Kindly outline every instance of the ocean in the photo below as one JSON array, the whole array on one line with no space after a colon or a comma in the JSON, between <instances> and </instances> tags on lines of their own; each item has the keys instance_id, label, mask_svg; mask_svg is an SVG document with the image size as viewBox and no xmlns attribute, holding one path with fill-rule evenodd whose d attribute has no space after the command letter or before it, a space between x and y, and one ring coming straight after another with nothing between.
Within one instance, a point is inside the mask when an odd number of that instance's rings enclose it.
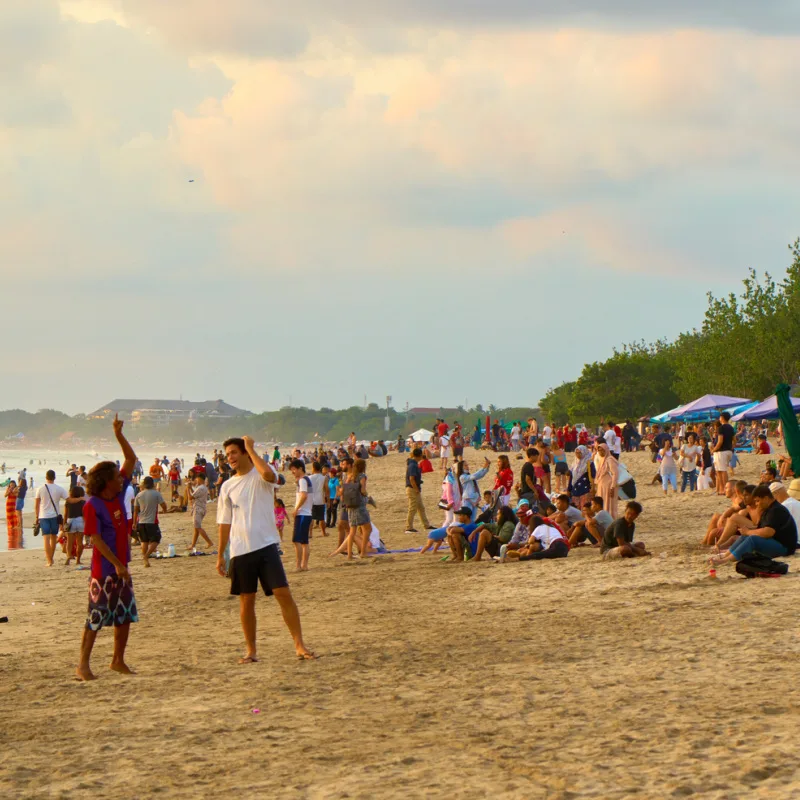
<instances>
[{"instance_id":1,"label":"ocean","mask_svg":"<svg viewBox=\"0 0 800 800\"><path fill-rule=\"evenodd\" d=\"M17 480L18 474L23 468L27 469L28 483L32 477L34 485L25 498L23 544L23 549L43 549L42 537L34 537L32 533L35 492L45 481L45 474L50 468L56 472L56 483L68 490L70 482L65 473L72 463L89 469L99 461L121 459L121 454L117 445L102 443L97 450L90 446L85 449L56 449L9 447L0 442L0 486L10 479ZM185 446L166 446L158 451L151 446L136 450L146 472L156 456L183 459L186 467L193 465L198 449L189 449ZM4 485L0 491L0 552L8 550L7 537L2 529L6 527ZM213 445L210 450L199 450L200 454L209 459L213 456Z\"/></svg>"}]
</instances>

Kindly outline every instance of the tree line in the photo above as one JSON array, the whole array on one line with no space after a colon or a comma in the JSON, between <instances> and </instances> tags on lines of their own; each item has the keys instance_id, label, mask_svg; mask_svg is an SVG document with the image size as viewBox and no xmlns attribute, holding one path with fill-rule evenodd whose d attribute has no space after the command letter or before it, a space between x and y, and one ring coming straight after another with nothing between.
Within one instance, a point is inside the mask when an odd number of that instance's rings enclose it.
<instances>
[{"instance_id":1,"label":"tree line","mask_svg":"<svg viewBox=\"0 0 800 800\"><path fill-rule=\"evenodd\" d=\"M623 346L604 361L586 364L578 378L549 390L539 403L543 416L556 423L583 422L593 426L602 419L635 419L643 415L652 416L709 393L761 400L773 393L778 383L797 384L800 371L800 242L799 238L789 248L793 259L783 279L777 283L767 272L761 278L752 268L744 280L742 292L720 297L707 293L708 305L700 327L680 334L674 341L640 342Z\"/></svg>"},{"instance_id":2,"label":"tree line","mask_svg":"<svg viewBox=\"0 0 800 800\"><path fill-rule=\"evenodd\" d=\"M386 409L372 403L365 408L358 406L337 410L326 408L287 407L235 419L199 418L195 421L174 420L166 427L139 425L130 427L131 440L148 442L221 441L232 435L250 435L260 442L304 443L318 439L325 441L344 441L353 430L361 440L394 439L401 435L405 436L419 428L432 429L437 416L445 418L450 424L458 420L467 432L478 422L484 423L487 414L502 421L520 420L524 423L529 417L538 415L538 409L522 407L500 408L490 404L485 410L481 404L471 408L442 408L431 414L407 414L401 410L389 409L389 431L385 429ZM101 438L110 438L108 420L88 419L82 414L71 416L52 409L44 409L34 413L16 409L0 412L0 451L4 438L24 432L26 440L38 443L57 443L64 434L70 433L85 442ZM65 449L69 446L69 438L60 442Z\"/></svg>"}]
</instances>

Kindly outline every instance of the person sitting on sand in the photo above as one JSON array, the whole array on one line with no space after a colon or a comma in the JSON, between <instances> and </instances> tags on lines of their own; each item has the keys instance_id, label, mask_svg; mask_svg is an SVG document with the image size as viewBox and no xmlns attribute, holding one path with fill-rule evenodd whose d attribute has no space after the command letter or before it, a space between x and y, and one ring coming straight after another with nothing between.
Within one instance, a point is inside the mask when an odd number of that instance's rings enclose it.
<instances>
[{"instance_id":1,"label":"person sitting on sand","mask_svg":"<svg viewBox=\"0 0 800 800\"><path fill-rule=\"evenodd\" d=\"M760 485L755 487L753 495L759 514L757 526L749 530L748 534L741 536L726 550L712 556L709 562L713 565L739 561L750 555L760 555L770 558L779 558L794 554L798 543L798 529L790 511L774 498L768 486Z\"/></svg>"},{"instance_id":2,"label":"person sitting on sand","mask_svg":"<svg viewBox=\"0 0 800 800\"><path fill-rule=\"evenodd\" d=\"M507 506L501 506L498 510L495 522L485 523L480 524L469 537L470 545L476 544L474 561L481 561L484 550L492 557L499 554L501 546L508 544L511 540L516 528L518 520L513 510Z\"/></svg>"},{"instance_id":3,"label":"person sitting on sand","mask_svg":"<svg viewBox=\"0 0 800 800\"><path fill-rule=\"evenodd\" d=\"M725 521L722 527L722 531L717 540L716 545L718 551L728 550L733 543L741 534L745 534L756 526L760 513L752 493L756 487L752 485L748 485L740 491L743 499L741 510L729 516Z\"/></svg>"},{"instance_id":4,"label":"person sitting on sand","mask_svg":"<svg viewBox=\"0 0 800 800\"><path fill-rule=\"evenodd\" d=\"M479 525L470 521L472 514L471 509L465 507L456 511L456 524L447 528L447 539L452 554L451 560L459 562L465 560L465 553L469 553L468 558L475 554L477 547L477 536L472 543L468 540Z\"/></svg>"},{"instance_id":5,"label":"person sitting on sand","mask_svg":"<svg viewBox=\"0 0 800 800\"><path fill-rule=\"evenodd\" d=\"M561 494L556 497L555 501L556 513L550 516L550 520L558 523L561 529L566 531L573 527L576 523L580 522L584 519L581 511L570 504L570 497L566 494Z\"/></svg>"},{"instance_id":6,"label":"person sitting on sand","mask_svg":"<svg viewBox=\"0 0 800 800\"><path fill-rule=\"evenodd\" d=\"M581 521L576 522L568 532L568 540L571 547L582 546L586 543L586 539L589 539L591 544L597 544L601 542L609 523L605 524L598 520L594 504L592 503L583 507L582 512L583 517Z\"/></svg>"},{"instance_id":7,"label":"person sitting on sand","mask_svg":"<svg viewBox=\"0 0 800 800\"><path fill-rule=\"evenodd\" d=\"M777 481L777 476L778 474L776 469L768 464L762 471L759 479L759 483L768 486L772 483Z\"/></svg>"},{"instance_id":8,"label":"person sitting on sand","mask_svg":"<svg viewBox=\"0 0 800 800\"><path fill-rule=\"evenodd\" d=\"M630 558L650 555L643 542L634 542L635 522L643 510L641 504L636 501L629 501L626 505L624 514L613 522L607 529L600 545L602 554L605 559Z\"/></svg>"},{"instance_id":9,"label":"person sitting on sand","mask_svg":"<svg viewBox=\"0 0 800 800\"><path fill-rule=\"evenodd\" d=\"M788 490L781 482L775 482L769 486L774 498L788 509L800 531L800 500L797 499L797 495L800 494L800 481L793 481Z\"/></svg>"},{"instance_id":10,"label":"person sitting on sand","mask_svg":"<svg viewBox=\"0 0 800 800\"><path fill-rule=\"evenodd\" d=\"M724 522L733 514L743 510L744 508L741 492L748 484L744 481L736 481L732 479L726 482L724 490L725 495L731 502L730 506L726 511L713 514L709 522L702 544L705 546L711 546L715 544L719 538L724 527Z\"/></svg>"},{"instance_id":11,"label":"person sitting on sand","mask_svg":"<svg viewBox=\"0 0 800 800\"><path fill-rule=\"evenodd\" d=\"M500 562L508 559L521 561L563 558L568 556L570 547L562 532L538 515L534 515L531 520L532 530L527 544L518 550L510 550L501 547Z\"/></svg>"}]
</instances>

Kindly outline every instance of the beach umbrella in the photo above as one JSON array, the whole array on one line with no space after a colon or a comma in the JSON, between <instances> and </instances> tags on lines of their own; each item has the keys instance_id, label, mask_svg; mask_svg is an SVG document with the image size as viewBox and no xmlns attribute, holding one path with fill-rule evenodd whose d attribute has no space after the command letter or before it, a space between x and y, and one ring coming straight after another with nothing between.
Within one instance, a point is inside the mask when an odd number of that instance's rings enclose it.
<instances>
[{"instance_id":1,"label":"beach umbrella","mask_svg":"<svg viewBox=\"0 0 800 800\"><path fill-rule=\"evenodd\" d=\"M433 431L422 428L410 434L410 438L415 442L429 442L433 435Z\"/></svg>"},{"instance_id":2,"label":"beach umbrella","mask_svg":"<svg viewBox=\"0 0 800 800\"><path fill-rule=\"evenodd\" d=\"M797 413L793 405L789 386L781 383L776 390L777 400L786 448L792 460L792 468L795 476L800 475L800 427L797 420Z\"/></svg>"},{"instance_id":3,"label":"beach umbrella","mask_svg":"<svg viewBox=\"0 0 800 800\"><path fill-rule=\"evenodd\" d=\"M732 418L732 422L756 420L771 420L778 419L780 415L778 405L777 395L773 395L759 403L753 403L738 411ZM795 414L800 414L800 399L789 397L788 401L793 409Z\"/></svg>"},{"instance_id":4,"label":"beach umbrella","mask_svg":"<svg viewBox=\"0 0 800 800\"><path fill-rule=\"evenodd\" d=\"M707 394L670 412L670 420L683 418L688 416L716 411L721 411L746 404L751 403L752 399L710 394Z\"/></svg>"}]
</instances>

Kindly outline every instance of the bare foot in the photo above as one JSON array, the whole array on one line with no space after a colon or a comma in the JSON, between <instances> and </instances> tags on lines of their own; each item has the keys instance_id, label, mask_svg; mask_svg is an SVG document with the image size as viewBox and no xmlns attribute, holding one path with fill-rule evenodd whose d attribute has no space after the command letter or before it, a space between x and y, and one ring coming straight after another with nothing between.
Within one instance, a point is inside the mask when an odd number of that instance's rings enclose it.
<instances>
[{"instance_id":1,"label":"bare foot","mask_svg":"<svg viewBox=\"0 0 800 800\"><path fill-rule=\"evenodd\" d=\"M66 567L70 566L71 560L69 559L68 558L65 562L64 566Z\"/></svg>"},{"instance_id":2,"label":"bare foot","mask_svg":"<svg viewBox=\"0 0 800 800\"><path fill-rule=\"evenodd\" d=\"M149 559L145 558L143 564L143 565L145 568L149 568L151 566L149 562Z\"/></svg>"},{"instance_id":3,"label":"bare foot","mask_svg":"<svg viewBox=\"0 0 800 800\"><path fill-rule=\"evenodd\" d=\"M314 660L318 657L314 653L310 651L302 644L296 647L296 651L298 659L303 660Z\"/></svg>"},{"instance_id":4,"label":"bare foot","mask_svg":"<svg viewBox=\"0 0 800 800\"><path fill-rule=\"evenodd\" d=\"M96 676L92 673L90 668L88 665L85 667L79 666L76 670L76 679L80 681L88 681L95 680Z\"/></svg>"},{"instance_id":5,"label":"bare foot","mask_svg":"<svg viewBox=\"0 0 800 800\"><path fill-rule=\"evenodd\" d=\"M210 542L206 544L204 549L206 549L207 550L212 548L214 543Z\"/></svg>"},{"instance_id":6,"label":"bare foot","mask_svg":"<svg viewBox=\"0 0 800 800\"><path fill-rule=\"evenodd\" d=\"M51 567L53 566L53 562L51 561L47 561L46 563L46 567Z\"/></svg>"},{"instance_id":7,"label":"bare foot","mask_svg":"<svg viewBox=\"0 0 800 800\"><path fill-rule=\"evenodd\" d=\"M237 664L242 665L252 663L258 663L259 659L254 655L248 655L238 659Z\"/></svg>"},{"instance_id":8,"label":"bare foot","mask_svg":"<svg viewBox=\"0 0 800 800\"><path fill-rule=\"evenodd\" d=\"M135 673L123 662L112 662L109 667L109 669L126 675L134 675Z\"/></svg>"}]
</instances>

